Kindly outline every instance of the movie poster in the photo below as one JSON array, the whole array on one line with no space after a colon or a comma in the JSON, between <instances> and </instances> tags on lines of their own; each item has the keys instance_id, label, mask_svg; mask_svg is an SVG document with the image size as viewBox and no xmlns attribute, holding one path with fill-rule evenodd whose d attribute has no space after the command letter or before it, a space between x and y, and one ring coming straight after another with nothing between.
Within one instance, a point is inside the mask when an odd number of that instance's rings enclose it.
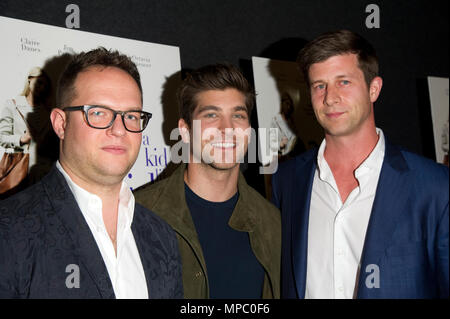
<instances>
[{"instance_id":1,"label":"movie poster","mask_svg":"<svg viewBox=\"0 0 450 319\"><path fill-rule=\"evenodd\" d=\"M433 133L435 146L436 160L437 162L442 163L448 166L449 162L448 156L449 154L449 78L428 77L428 82L431 110L431 114L433 125Z\"/></svg>"},{"instance_id":2,"label":"movie poster","mask_svg":"<svg viewBox=\"0 0 450 319\"><path fill-rule=\"evenodd\" d=\"M258 57L252 57L252 61L256 94L256 100L259 128L266 128L266 138L259 138L260 143L260 150L271 150L272 154L278 154L279 160L297 155L315 146L319 146L323 138L323 130L317 122L312 107L307 86L295 62L281 61ZM269 164L273 159L269 151L261 151L260 160L263 165ZM278 133L273 135L274 131Z\"/></svg>"},{"instance_id":3,"label":"movie poster","mask_svg":"<svg viewBox=\"0 0 450 319\"><path fill-rule=\"evenodd\" d=\"M0 68L1 72L0 83L0 158L5 152L15 152L19 151L30 152L29 161L30 173L37 167L45 169L54 162L54 141L49 140L51 125L48 119L49 112L55 105L55 89L57 80L70 55L102 46L108 49L115 49L131 57L139 69L143 90L143 100L144 110L154 114L143 134L142 146L137 161L126 178L127 184L134 188L154 180L166 167L170 161L169 134L176 125L177 109L174 98L174 92L180 80L180 56L178 47L120 38L41 24L3 17L0 17L0 35L1 51Z\"/></svg>"}]
</instances>

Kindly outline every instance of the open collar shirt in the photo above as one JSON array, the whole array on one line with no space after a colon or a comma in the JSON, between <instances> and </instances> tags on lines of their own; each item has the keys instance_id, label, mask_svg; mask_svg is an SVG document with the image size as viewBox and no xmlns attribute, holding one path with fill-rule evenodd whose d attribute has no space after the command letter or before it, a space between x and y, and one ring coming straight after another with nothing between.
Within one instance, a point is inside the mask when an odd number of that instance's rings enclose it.
<instances>
[{"instance_id":1,"label":"open collar shirt","mask_svg":"<svg viewBox=\"0 0 450 319\"><path fill-rule=\"evenodd\" d=\"M134 213L135 201L133 194L125 182L122 182L119 198L117 230L117 255L104 223L102 215L102 200L96 195L92 194L75 184L69 176L64 170L58 160L56 164L58 169L63 175L68 184L97 244L111 280L114 292L117 299L148 299L148 293L144 270L131 228Z\"/></svg>"},{"instance_id":2,"label":"open collar shirt","mask_svg":"<svg viewBox=\"0 0 450 319\"><path fill-rule=\"evenodd\" d=\"M384 157L385 149L385 139L382 131L377 127L378 141L374 149L366 159L355 171L355 177L358 181L358 185L349 195L345 202L342 202L334 176L324 156L326 144L325 138L320 146L317 158L317 167L314 178L311 197L309 220L306 287L305 298L316 299L348 299L356 296L361 256L368 224Z\"/></svg>"}]
</instances>

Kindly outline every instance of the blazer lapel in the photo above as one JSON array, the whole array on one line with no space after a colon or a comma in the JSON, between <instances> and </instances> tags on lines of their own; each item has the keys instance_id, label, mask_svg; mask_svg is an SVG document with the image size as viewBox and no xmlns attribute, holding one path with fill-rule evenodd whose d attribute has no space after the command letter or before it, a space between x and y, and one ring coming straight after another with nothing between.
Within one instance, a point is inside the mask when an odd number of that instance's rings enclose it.
<instances>
[{"instance_id":1,"label":"blazer lapel","mask_svg":"<svg viewBox=\"0 0 450 319\"><path fill-rule=\"evenodd\" d=\"M411 186L407 177L409 169L405 160L399 150L386 141L386 145L385 156L378 183L377 190L372 209L366 234L364 246L361 258L361 266L358 284L357 298L363 298L368 297L368 291L365 284L366 278L366 267L371 264L378 265L379 261L382 257L391 240L394 231L402 214L406 211L405 206L408 202L409 191Z\"/></svg>"},{"instance_id":2,"label":"blazer lapel","mask_svg":"<svg viewBox=\"0 0 450 319\"><path fill-rule=\"evenodd\" d=\"M142 212L140 206L136 205L132 224L131 225L131 229L138 249L146 280L148 295L149 299L155 299L162 298L160 291L161 287L158 282L157 278L154 277L158 272L156 268L161 267L157 263L158 258L154 258L153 253L157 251L152 246L154 239L153 227L148 222L144 215L149 213L147 212Z\"/></svg>"},{"instance_id":3,"label":"blazer lapel","mask_svg":"<svg viewBox=\"0 0 450 319\"><path fill-rule=\"evenodd\" d=\"M85 220L68 185L63 176L54 165L46 179L43 179L43 184L48 196L48 198L54 210L62 220L67 232L75 247L74 254L78 255L80 263L84 265L84 269L80 267L81 272L86 269L91 279L95 283L102 298L115 298L113 287L104 262L98 247L88 225Z\"/></svg>"},{"instance_id":4,"label":"blazer lapel","mask_svg":"<svg viewBox=\"0 0 450 319\"><path fill-rule=\"evenodd\" d=\"M293 181L292 188L296 192L292 195L298 198L291 201L293 206L291 210L293 213L291 217L291 245L292 267L296 285L298 298L304 298L306 285L307 256L308 244L308 231L310 204L312 188L316 166L315 160L318 152L312 152L312 157L305 159L298 159L298 161L302 160L302 162L296 164L296 170ZM301 181L307 178L307 184Z\"/></svg>"}]
</instances>

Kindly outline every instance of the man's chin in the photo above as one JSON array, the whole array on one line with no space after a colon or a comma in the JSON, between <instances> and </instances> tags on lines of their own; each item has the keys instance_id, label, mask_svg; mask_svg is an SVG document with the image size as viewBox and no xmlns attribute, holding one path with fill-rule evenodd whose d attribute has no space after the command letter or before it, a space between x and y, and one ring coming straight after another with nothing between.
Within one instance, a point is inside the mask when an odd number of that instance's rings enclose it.
<instances>
[{"instance_id":1,"label":"man's chin","mask_svg":"<svg viewBox=\"0 0 450 319\"><path fill-rule=\"evenodd\" d=\"M238 166L239 166L239 163L221 163L213 162L209 164L209 166L217 170L221 170L224 171L233 169Z\"/></svg>"},{"instance_id":2,"label":"man's chin","mask_svg":"<svg viewBox=\"0 0 450 319\"><path fill-rule=\"evenodd\" d=\"M325 127L325 133L328 135L336 137L341 137L350 135L353 133L354 129L350 127L346 126L327 126L329 127Z\"/></svg>"},{"instance_id":3,"label":"man's chin","mask_svg":"<svg viewBox=\"0 0 450 319\"><path fill-rule=\"evenodd\" d=\"M116 183L121 182L125 177L131 168L132 167L125 166L127 167L121 166L114 166L114 165L107 168L103 167L102 168L98 170L100 176L103 176L104 179L109 181L113 181Z\"/></svg>"}]
</instances>

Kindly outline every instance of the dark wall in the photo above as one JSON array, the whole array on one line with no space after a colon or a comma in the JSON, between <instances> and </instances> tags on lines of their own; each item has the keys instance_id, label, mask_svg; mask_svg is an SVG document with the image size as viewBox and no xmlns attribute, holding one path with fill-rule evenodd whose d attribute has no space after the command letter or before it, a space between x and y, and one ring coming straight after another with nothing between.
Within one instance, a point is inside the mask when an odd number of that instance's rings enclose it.
<instances>
[{"instance_id":1,"label":"dark wall","mask_svg":"<svg viewBox=\"0 0 450 319\"><path fill-rule=\"evenodd\" d=\"M64 27L67 14L64 9L71 3L79 5L81 12L81 26L80 30L176 46L180 47L182 68L188 69L220 61L228 61L244 68L251 77L248 67L252 56L262 56L284 59L294 59L298 50L304 43L322 32L344 28L358 32L370 40L378 51L384 85L381 96L375 107L377 123L384 131L390 140L420 154L428 153L426 143L432 143L422 112L427 106L422 104L423 92L419 89L427 75L449 77L448 57L449 49L448 1L424 0L343 1L327 0L230 0L222 1L200 0L160 0L156 1L90 0L63 1L59 0L32 1L24 0L1 0L0 5L0 15L35 22ZM378 4L381 12L381 28L368 30L365 25L366 14L365 9L369 3Z\"/></svg>"}]
</instances>

